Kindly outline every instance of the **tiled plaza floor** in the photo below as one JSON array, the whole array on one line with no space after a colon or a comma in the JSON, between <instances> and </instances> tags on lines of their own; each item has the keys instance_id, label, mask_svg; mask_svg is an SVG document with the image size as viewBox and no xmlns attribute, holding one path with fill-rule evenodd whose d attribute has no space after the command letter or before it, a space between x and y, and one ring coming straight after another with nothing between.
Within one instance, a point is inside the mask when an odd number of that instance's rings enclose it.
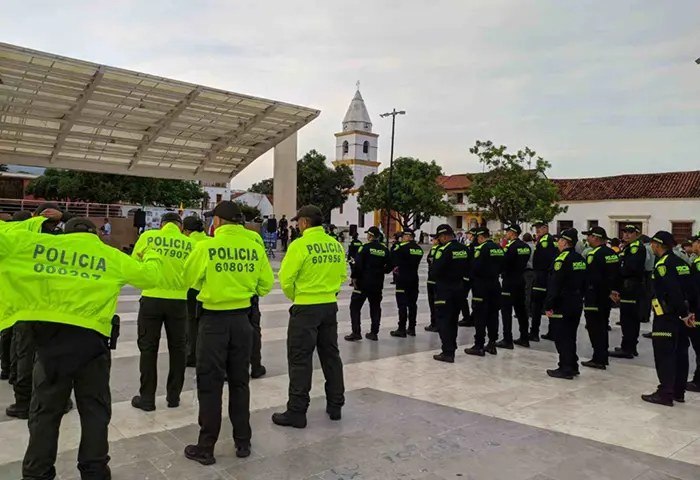
<instances>
[{"instance_id":1,"label":"tiled plaza floor","mask_svg":"<svg viewBox=\"0 0 700 480\"><path fill-rule=\"evenodd\" d=\"M244 461L235 458L229 425L225 423L216 453L217 463L209 468L183 459L182 449L197 439L197 411L193 369L189 369L180 409L165 409L164 382L167 369L167 348L163 343L159 360L160 386L156 412L145 413L130 407L130 399L138 391L138 351L136 344L137 290L125 289L118 305L122 320L122 337L114 354L112 372L113 416L110 434L114 480L264 479L363 480L371 479L568 480L588 479L643 480L700 480L700 396L687 395L688 403L669 408L642 403L638 395L652 391L656 384L650 341L643 339L637 360L615 360L607 372L584 370L574 382L551 379L543 371L557 364L553 343L542 341L529 350L499 351L497 356L478 358L459 355L454 365L435 363L431 357L439 347L438 335L422 331L428 317L425 297L419 299L419 330L416 338L399 339L388 336L397 322L393 288L387 282L380 342L340 343L348 393L342 422L330 422L324 412L324 400L313 401L306 430L286 430L270 424L271 412L283 410L287 387L285 338L289 303L278 288L262 300L263 356L269 375L251 382L253 455ZM0 480L20 479L19 468L28 437L26 423L0 415ZM77 478L75 462L80 427L76 411L63 419L57 468L61 479ZM351 290L347 288L339 295L341 336L349 331L348 303ZM583 327L579 331L580 357L587 358L591 353ZM0 383L0 401L3 406L12 402L11 386ZM322 371L315 371L313 397L323 396ZM460 345L471 345L473 329L460 328ZM611 333L611 346L619 343L619 327Z\"/></svg>"}]
</instances>

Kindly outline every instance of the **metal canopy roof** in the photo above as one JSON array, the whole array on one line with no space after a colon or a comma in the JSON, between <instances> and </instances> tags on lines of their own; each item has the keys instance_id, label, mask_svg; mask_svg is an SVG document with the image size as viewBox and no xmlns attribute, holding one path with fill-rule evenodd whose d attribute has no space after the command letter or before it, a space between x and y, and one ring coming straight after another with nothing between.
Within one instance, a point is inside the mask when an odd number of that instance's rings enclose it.
<instances>
[{"instance_id":1,"label":"metal canopy roof","mask_svg":"<svg viewBox=\"0 0 700 480\"><path fill-rule=\"evenodd\" d=\"M0 163L9 163L142 176L227 182L251 162L317 117L320 111L312 109L220 90L49 54L7 44L0 43Z\"/></svg>"}]
</instances>

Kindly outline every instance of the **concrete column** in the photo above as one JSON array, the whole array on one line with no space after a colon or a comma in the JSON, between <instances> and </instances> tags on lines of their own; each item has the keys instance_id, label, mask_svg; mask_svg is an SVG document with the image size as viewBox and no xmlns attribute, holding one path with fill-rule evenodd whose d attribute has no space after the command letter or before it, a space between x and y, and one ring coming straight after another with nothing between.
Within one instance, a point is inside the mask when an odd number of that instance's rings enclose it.
<instances>
[{"instance_id":1,"label":"concrete column","mask_svg":"<svg viewBox=\"0 0 700 480\"><path fill-rule=\"evenodd\" d=\"M285 214L289 220L295 216L297 209L296 201L297 189L297 133L295 133L283 141L274 148L273 187L274 188L273 209L275 216L278 220Z\"/></svg>"}]
</instances>

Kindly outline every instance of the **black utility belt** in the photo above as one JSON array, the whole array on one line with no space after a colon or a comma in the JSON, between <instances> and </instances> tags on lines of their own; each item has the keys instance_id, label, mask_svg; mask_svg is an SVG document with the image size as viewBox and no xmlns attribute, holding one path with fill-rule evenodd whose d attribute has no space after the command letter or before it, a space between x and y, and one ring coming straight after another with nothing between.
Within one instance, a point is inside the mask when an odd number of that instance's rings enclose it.
<instances>
[{"instance_id":1,"label":"black utility belt","mask_svg":"<svg viewBox=\"0 0 700 480\"><path fill-rule=\"evenodd\" d=\"M205 308L202 308L202 312L212 316L235 315L247 315L252 307L245 307L245 308L225 310L209 310Z\"/></svg>"}]
</instances>

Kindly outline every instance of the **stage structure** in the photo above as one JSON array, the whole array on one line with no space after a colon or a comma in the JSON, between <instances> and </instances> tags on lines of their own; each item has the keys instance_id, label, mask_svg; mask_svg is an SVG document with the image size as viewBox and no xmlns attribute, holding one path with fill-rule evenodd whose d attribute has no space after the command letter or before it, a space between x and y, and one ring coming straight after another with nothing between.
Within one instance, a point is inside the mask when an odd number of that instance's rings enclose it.
<instances>
[{"instance_id":1,"label":"stage structure","mask_svg":"<svg viewBox=\"0 0 700 480\"><path fill-rule=\"evenodd\" d=\"M0 43L0 163L49 167L150 177L228 182L262 154L275 147L275 185L274 208L276 214L293 214L296 208L297 131L320 115L318 110L226 91L45 53L7 44Z\"/></svg>"}]
</instances>

